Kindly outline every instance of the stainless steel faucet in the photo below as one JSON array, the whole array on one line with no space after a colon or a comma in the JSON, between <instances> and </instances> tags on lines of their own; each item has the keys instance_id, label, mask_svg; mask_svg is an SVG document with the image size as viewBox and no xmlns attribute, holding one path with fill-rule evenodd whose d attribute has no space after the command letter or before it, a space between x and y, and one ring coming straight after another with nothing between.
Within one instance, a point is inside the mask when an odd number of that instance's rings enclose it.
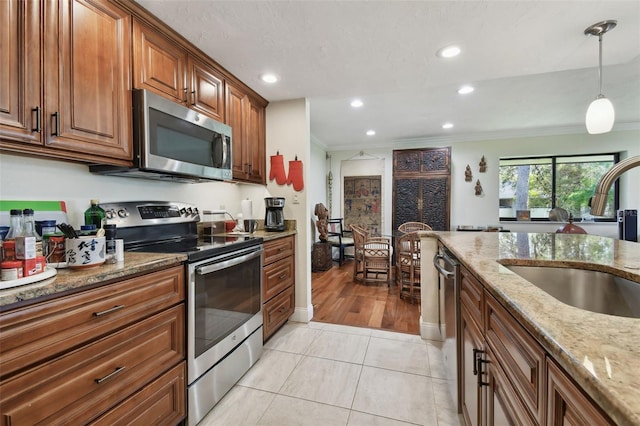
<instances>
[{"instance_id":1,"label":"stainless steel faucet","mask_svg":"<svg viewBox=\"0 0 640 426\"><path fill-rule=\"evenodd\" d=\"M598 216L603 215L607 199L607 195L612 184L620 175L630 169L640 166L640 156L633 156L635 157L630 157L617 163L602 176L597 185L594 195L590 200L591 214Z\"/></svg>"}]
</instances>

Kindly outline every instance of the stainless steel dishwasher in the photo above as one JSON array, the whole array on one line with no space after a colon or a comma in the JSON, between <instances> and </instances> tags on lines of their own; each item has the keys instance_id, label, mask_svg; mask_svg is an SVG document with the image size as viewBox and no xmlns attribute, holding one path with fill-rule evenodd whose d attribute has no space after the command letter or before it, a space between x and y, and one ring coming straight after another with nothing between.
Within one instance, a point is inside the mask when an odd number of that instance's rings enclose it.
<instances>
[{"instance_id":1,"label":"stainless steel dishwasher","mask_svg":"<svg viewBox=\"0 0 640 426\"><path fill-rule=\"evenodd\" d=\"M444 330L445 339L443 345L443 354L448 385L449 389L458 412L461 412L461 390L460 381L458 376L459 368L459 357L461 341L460 336L460 307L459 303L460 273L460 267L459 263L453 254L445 247L441 247L433 259L433 263L439 274L439 288L444 290L444 306L440 307L444 309L444 323L441 325ZM442 313L439 318L443 317Z\"/></svg>"}]
</instances>

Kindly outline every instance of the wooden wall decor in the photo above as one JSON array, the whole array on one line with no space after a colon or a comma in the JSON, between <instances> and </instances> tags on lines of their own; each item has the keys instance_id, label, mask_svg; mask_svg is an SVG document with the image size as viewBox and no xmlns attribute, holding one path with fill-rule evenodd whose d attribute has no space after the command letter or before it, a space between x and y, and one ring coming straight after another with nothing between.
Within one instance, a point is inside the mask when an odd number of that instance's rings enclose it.
<instances>
[{"instance_id":1,"label":"wooden wall decor","mask_svg":"<svg viewBox=\"0 0 640 426\"><path fill-rule=\"evenodd\" d=\"M479 164L479 172L481 173L485 173L486 171L486 161L484 155L483 155Z\"/></svg>"},{"instance_id":2,"label":"wooden wall decor","mask_svg":"<svg viewBox=\"0 0 640 426\"><path fill-rule=\"evenodd\" d=\"M470 166L471 165L467 165L465 171L465 181L467 182L471 182L472 178L472 172Z\"/></svg>"}]
</instances>

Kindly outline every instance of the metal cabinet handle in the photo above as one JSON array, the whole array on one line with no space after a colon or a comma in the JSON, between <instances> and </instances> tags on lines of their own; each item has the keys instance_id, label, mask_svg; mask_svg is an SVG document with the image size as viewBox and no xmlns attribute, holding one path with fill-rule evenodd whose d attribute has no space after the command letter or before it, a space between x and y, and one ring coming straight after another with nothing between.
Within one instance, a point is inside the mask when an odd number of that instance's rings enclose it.
<instances>
[{"instance_id":1,"label":"metal cabinet handle","mask_svg":"<svg viewBox=\"0 0 640 426\"><path fill-rule=\"evenodd\" d=\"M283 307L279 308L278 312L280 313L284 313L287 309L287 307L285 306L281 306Z\"/></svg>"},{"instance_id":2,"label":"metal cabinet handle","mask_svg":"<svg viewBox=\"0 0 640 426\"><path fill-rule=\"evenodd\" d=\"M476 349L474 348L473 351L473 374L476 375L478 374L477 361L479 357L478 355L484 352L483 351L478 349Z\"/></svg>"},{"instance_id":3,"label":"metal cabinet handle","mask_svg":"<svg viewBox=\"0 0 640 426\"><path fill-rule=\"evenodd\" d=\"M52 134L52 136L60 136L60 117L59 112L56 112L52 114L52 116L54 119L54 130Z\"/></svg>"},{"instance_id":4,"label":"metal cabinet handle","mask_svg":"<svg viewBox=\"0 0 640 426\"><path fill-rule=\"evenodd\" d=\"M188 104L188 88L184 88L184 100L185 104Z\"/></svg>"},{"instance_id":5,"label":"metal cabinet handle","mask_svg":"<svg viewBox=\"0 0 640 426\"><path fill-rule=\"evenodd\" d=\"M286 273L282 273L284 274L281 274L278 278L282 280L283 279L287 277L289 275Z\"/></svg>"},{"instance_id":6,"label":"metal cabinet handle","mask_svg":"<svg viewBox=\"0 0 640 426\"><path fill-rule=\"evenodd\" d=\"M447 279L451 278L455 275L452 272L448 271L442 267L439 263L439 260L444 260L444 256L440 254L436 254L433 259L433 263L435 268L437 269L439 273L445 277Z\"/></svg>"},{"instance_id":7,"label":"metal cabinet handle","mask_svg":"<svg viewBox=\"0 0 640 426\"><path fill-rule=\"evenodd\" d=\"M121 372L125 369L125 366L121 366L123 367L117 367L114 371L103 377L98 379L95 379L95 383L100 384L109 379L117 374Z\"/></svg>"},{"instance_id":8,"label":"metal cabinet handle","mask_svg":"<svg viewBox=\"0 0 640 426\"><path fill-rule=\"evenodd\" d=\"M196 104L195 100L196 98L196 92L194 89L191 93L191 97L192 101L191 104L195 106Z\"/></svg>"},{"instance_id":9,"label":"metal cabinet handle","mask_svg":"<svg viewBox=\"0 0 640 426\"><path fill-rule=\"evenodd\" d=\"M36 106L38 107L32 108L32 112L36 112L36 124L35 128L32 128L31 131L34 132L41 133L41 110L40 106Z\"/></svg>"},{"instance_id":10,"label":"metal cabinet handle","mask_svg":"<svg viewBox=\"0 0 640 426\"><path fill-rule=\"evenodd\" d=\"M125 305L117 305L109 309L99 312L95 312L92 314L96 317L99 317L107 314L112 313L121 309L125 307Z\"/></svg>"},{"instance_id":11,"label":"metal cabinet handle","mask_svg":"<svg viewBox=\"0 0 640 426\"><path fill-rule=\"evenodd\" d=\"M485 352L477 349L473 349L474 359L474 376L477 372L477 381L478 387L487 386L489 385L489 382L484 382L482 379L483 372L482 368L483 364L489 364L491 361L483 360L481 355Z\"/></svg>"}]
</instances>

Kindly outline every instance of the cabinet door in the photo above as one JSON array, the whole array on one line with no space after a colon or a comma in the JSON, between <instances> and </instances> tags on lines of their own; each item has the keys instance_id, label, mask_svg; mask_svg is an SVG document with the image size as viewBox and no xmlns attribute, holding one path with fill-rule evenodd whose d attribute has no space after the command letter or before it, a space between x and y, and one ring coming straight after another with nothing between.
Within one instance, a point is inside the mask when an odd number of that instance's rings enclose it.
<instances>
[{"instance_id":1,"label":"cabinet door","mask_svg":"<svg viewBox=\"0 0 640 426\"><path fill-rule=\"evenodd\" d=\"M246 134L247 130L244 126L243 111L248 100L248 96L242 91L227 83L226 86L226 124L232 127L232 143L233 147L232 156L232 167L233 179L242 180L246 179L249 171L248 156L249 157Z\"/></svg>"},{"instance_id":2,"label":"cabinet door","mask_svg":"<svg viewBox=\"0 0 640 426\"><path fill-rule=\"evenodd\" d=\"M130 52L131 19L129 14L109 2L100 0L51 0L44 2L45 19L44 58L45 125L45 142L48 147L65 150L70 153L62 155L92 160L97 156L116 159L132 160L131 133Z\"/></svg>"},{"instance_id":3,"label":"cabinet door","mask_svg":"<svg viewBox=\"0 0 640 426\"><path fill-rule=\"evenodd\" d=\"M247 94L247 92L226 82L226 124L232 127L233 135L233 179L266 184L265 141L265 105Z\"/></svg>"},{"instance_id":4,"label":"cabinet door","mask_svg":"<svg viewBox=\"0 0 640 426\"><path fill-rule=\"evenodd\" d=\"M518 394L511 385L504 370L499 365L492 351L487 348L487 362L484 367L487 371L487 390L486 425L515 426L536 426L538 423L532 420L525 406L518 396Z\"/></svg>"},{"instance_id":5,"label":"cabinet door","mask_svg":"<svg viewBox=\"0 0 640 426\"><path fill-rule=\"evenodd\" d=\"M41 137L42 101L41 97L40 24L40 2L36 0L27 0L23 1L4 1L0 2L0 69L0 139L25 142L41 145Z\"/></svg>"},{"instance_id":6,"label":"cabinet door","mask_svg":"<svg viewBox=\"0 0 640 426\"><path fill-rule=\"evenodd\" d=\"M191 108L199 111L219 121L224 122L224 82L223 77L217 70L205 63L195 58L189 57L189 74L191 75L190 92L190 97Z\"/></svg>"},{"instance_id":7,"label":"cabinet door","mask_svg":"<svg viewBox=\"0 0 640 426\"><path fill-rule=\"evenodd\" d=\"M461 303L461 337L462 343L460 356L462 361L460 366L461 388L462 402L461 400L462 411L466 424L470 426L478 426L484 424L483 419L483 408L484 404L482 388L478 384L477 357L482 353L483 345L483 338L480 330L471 317L471 315L464 303Z\"/></svg>"},{"instance_id":8,"label":"cabinet door","mask_svg":"<svg viewBox=\"0 0 640 426\"><path fill-rule=\"evenodd\" d=\"M187 100L187 51L180 46L174 43L162 33L135 20L133 24L133 80L135 89L147 89L176 102L185 104Z\"/></svg>"},{"instance_id":9,"label":"cabinet door","mask_svg":"<svg viewBox=\"0 0 640 426\"><path fill-rule=\"evenodd\" d=\"M555 362L547 357L547 413L546 422L547 426L596 425L611 425L616 424L598 408L562 370Z\"/></svg>"},{"instance_id":10,"label":"cabinet door","mask_svg":"<svg viewBox=\"0 0 640 426\"><path fill-rule=\"evenodd\" d=\"M419 221L430 225L433 229L442 231L449 230L450 192L450 176L436 175L421 180L420 207L420 217Z\"/></svg>"},{"instance_id":11,"label":"cabinet door","mask_svg":"<svg viewBox=\"0 0 640 426\"><path fill-rule=\"evenodd\" d=\"M266 184L266 175L265 171L266 167L265 146L266 142L265 131L265 105L260 104L259 102L251 97L249 97L248 114L248 130L247 135L250 148L250 163L251 165L248 179L252 182Z\"/></svg>"}]
</instances>

